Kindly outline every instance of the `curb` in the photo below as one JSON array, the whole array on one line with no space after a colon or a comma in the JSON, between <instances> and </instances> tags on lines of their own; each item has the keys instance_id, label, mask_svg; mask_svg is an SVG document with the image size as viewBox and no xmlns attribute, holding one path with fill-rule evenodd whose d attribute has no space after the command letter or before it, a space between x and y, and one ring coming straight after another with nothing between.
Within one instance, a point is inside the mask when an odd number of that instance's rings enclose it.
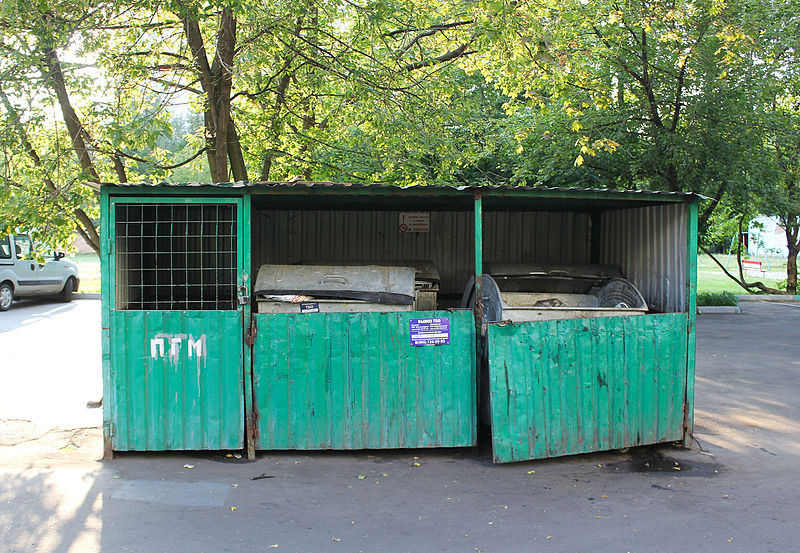
<instances>
[{"instance_id":1,"label":"curb","mask_svg":"<svg viewBox=\"0 0 800 553\"><path fill-rule=\"evenodd\" d=\"M741 313L742 311L739 306L697 306L697 314L724 314Z\"/></svg>"},{"instance_id":2,"label":"curb","mask_svg":"<svg viewBox=\"0 0 800 553\"><path fill-rule=\"evenodd\" d=\"M800 295L790 295L768 294L749 294L747 295L736 295L737 301L768 301L791 302L800 302Z\"/></svg>"},{"instance_id":3,"label":"curb","mask_svg":"<svg viewBox=\"0 0 800 553\"><path fill-rule=\"evenodd\" d=\"M80 300L91 299L95 300L97 299L101 299L101 293L81 293L79 292L72 295L73 300Z\"/></svg>"}]
</instances>

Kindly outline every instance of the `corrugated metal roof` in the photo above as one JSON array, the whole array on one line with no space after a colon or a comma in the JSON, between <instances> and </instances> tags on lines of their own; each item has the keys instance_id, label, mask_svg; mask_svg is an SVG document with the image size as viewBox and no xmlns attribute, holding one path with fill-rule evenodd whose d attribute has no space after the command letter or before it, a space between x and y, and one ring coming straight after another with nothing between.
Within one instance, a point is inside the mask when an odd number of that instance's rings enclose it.
<instances>
[{"instance_id":1,"label":"corrugated metal roof","mask_svg":"<svg viewBox=\"0 0 800 553\"><path fill-rule=\"evenodd\" d=\"M607 194L611 196L621 194L638 194L656 197L661 196L690 198L694 197L710 199L696 193L646 190L642 189L632 190L605 189L597 188L526 186L502 185L470 186L466 185L410 185L404 186L389 184L348 183L325 181L299 181L233 182L221 183L199 182L171 183L165 182L102 183L102 186L142 188L163 187L173 188L190 187L245 188L315 188L338 189L382 189L405 190L415 189L424 190L445 190L458 191L467 190L508 191L558 193L588 193Z\"/></svg>"}]
</instances>

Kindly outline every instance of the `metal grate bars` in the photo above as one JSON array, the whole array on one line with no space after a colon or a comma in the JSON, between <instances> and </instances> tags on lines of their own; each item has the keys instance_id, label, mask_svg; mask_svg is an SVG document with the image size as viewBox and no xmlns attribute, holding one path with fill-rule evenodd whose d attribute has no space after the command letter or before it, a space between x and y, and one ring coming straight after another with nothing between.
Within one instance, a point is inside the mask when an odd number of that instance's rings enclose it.
<instances>
[{"instance_id":1,"label":"metal grate bars","mask_svg":"<svg viewBox=\"0 0 800 553\"><path fill-rule=\"evenodd\" d=\"M236 224L236 206L229 204L152 204L120 203L115 206L115 248L116 304L118 310L236 310L237 229Z\"/></svg>"}]
</instances>

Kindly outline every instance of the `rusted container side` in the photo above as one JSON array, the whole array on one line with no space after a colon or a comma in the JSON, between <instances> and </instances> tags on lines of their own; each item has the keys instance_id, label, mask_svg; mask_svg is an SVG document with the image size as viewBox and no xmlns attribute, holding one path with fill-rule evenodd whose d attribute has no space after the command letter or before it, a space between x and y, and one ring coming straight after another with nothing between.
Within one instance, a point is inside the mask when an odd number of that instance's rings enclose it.
<instances>
[{"instance_id":1,"label":"rusted container side","mask_svg":"<svg viewBox=\"0 0 800 553\"><path fill-rule=\"evenodd\" d=\"M348 449L450 447L473 446L476 442L476 404L475 333L472 311L449 312L269 314L254 314L258 329L253 354L254 396L258 419L258 449ZM449 318L450 344L431 346L411 346L409 320L432 317Z\"/></svg>"},{"instance_id":2,"label":"rusted container side","mask_svg":"<svg viewBox=\"0 0 800 553\"><path fill-rule=\"evenodd\" d=\"M495 462L507 462L567 455L679 440L683 439L687 360L687 313L666 314L489 325L489 360L493 447Z\"/></svg>"},{"instance_id":3,"label":"rusted container side","mask_svg":"<svg viewBox=\"0 0 800 553\"><path fill-rule=\"evenodd\" d=\"M136 450L203 450L239 449L243 447L244 427L244 395L242 379L242 360L241 333L241 314L237 311L111 311L110 318L111 363L109 408L112 448L117 451Z\"/></svg>"}]
</instances>

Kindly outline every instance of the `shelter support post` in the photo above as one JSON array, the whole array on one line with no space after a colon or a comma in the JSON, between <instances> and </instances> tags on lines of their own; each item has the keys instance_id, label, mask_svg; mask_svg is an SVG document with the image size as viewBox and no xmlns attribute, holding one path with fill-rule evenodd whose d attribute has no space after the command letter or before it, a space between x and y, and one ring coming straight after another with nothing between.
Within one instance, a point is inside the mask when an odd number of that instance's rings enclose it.
<instances>
[{"instance_id":1,"label":"shelter support post","mask_svg":"<svg viewBox=\"0 0 800 553\"><path fill-rule=\"evenodd\" d=\"M256 460L257 426L257 416L256 406L253 395L253 374L252 347L256 329L256 323L252 315L252 309L250 299L252 292L252 278L249 273L251 265L251 195L244 195L242 203L242 216L244 223L241 228L243 247L243 268L239 281L239 297L243 299L242 316L242 331L245 335L242 341L243 353L242 377L244 391L245 433L244 441L248 460Z\"/></svg>"},{"instance_id":2,"label":"shelter support post","mask_svg":"<svg viewBox=\"0 0 800 553\"><path fill-rule=\"evenodd\" d=\"M696 317L697 309L696 300L697 278L698 216L698 201L696 197L689 204L687 239L687 312L688 316L687 333L687 347L686 390L684 406L684 429L683 446L690 449L692 444L694 420L694 401L696 346Z\"/></svg>"},{"instance_id":3,"label":"shelter support post","mask_svg":"<svg viewBox=\"0 0 800 553\"><path fill-rule=\"evenodd\" d=\"M110 309L113 291L110 287L109 259L111 255L111 243L109 223L109 196L107 188L101 188L100 195L100 203L101 215L100 219L101 275L101 296L102 300L101 317L101 328L103 391L103 433L104 449L103 458L109 460L113 458L112 437L113 428L111 411L115 408L115 398L111 378L110 323Z\"/></svg>"},{"instance_id":4,"label":"shelter support post","mask_svg":"<svg viewBox=\"0 0 800 553\"><path fill-rule=\"evenodd\" d=\"M483 258L482 253L483 243L482 212L482 193L479 189L474 192L474 220L475 276L474 280L475 284L474 296L475 300L475 308L474 313L475 319L476 335L476 405L480 405L482 400L481 395L481 372L484 368L481 363L482 357L482 349L485 343L486 325L483 320L483 301L482 290ZM479 425L480 415L475 419L475 425ZM475 449L477 455L478 442L476 441Z\"/></svg>"}]
</instances>

